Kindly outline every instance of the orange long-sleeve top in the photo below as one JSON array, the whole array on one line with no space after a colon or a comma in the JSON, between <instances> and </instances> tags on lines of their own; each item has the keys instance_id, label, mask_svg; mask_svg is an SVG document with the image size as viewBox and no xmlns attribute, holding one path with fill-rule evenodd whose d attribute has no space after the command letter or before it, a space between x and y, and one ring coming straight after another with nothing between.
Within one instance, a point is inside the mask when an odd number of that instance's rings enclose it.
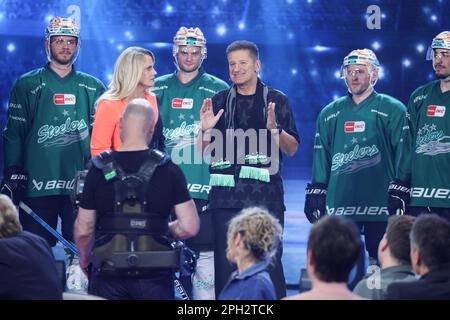
<instances>
[{"instance_id":1,"label":"orange long-sleeve top","mask_svg":"<svg viewBox=\"0 0 450 320\"><path fill-rule=\"evenodd\" d=\"M121 145L119 121L128 102L125 98L121 100L109 100L105 99L100 101L96 109L91 141L91 156L93 157L107 150L118 150ZM159 114L156 95L150 93L145 95L146 100L148 100L154 110L155 119L154 124L158 121Z\"/></svg>"}]
</instances>

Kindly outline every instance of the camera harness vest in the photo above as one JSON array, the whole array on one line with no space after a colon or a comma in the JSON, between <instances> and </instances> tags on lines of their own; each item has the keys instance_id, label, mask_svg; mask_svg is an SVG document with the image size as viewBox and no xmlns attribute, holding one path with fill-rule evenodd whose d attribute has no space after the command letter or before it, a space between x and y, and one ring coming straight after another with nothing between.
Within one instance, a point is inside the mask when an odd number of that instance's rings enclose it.
<instances>
[{"instance_id":1,"label":"camera harness vest","mask_svg":"<svg viewBox=\"0 0 450 320\"><path fill-rule=\"evenodd\" d=\"M149 153L147 158L136 173L126 173L114 159L110 151L106 151L92 159L93 164L102 171L107 182L114 183L115 197L114 212L106 212L98 217L96 227L96 233L101 236L109 236L113 238L105 244L94 248L93 253L93 266L104 273L118 273L128 275L141 275L147 271L155 268L174 269L179 268L179 251L174 249L170 246L171 242L168 238L168 219L158 214L149 212L146 198L149 182L158 166L164 165L170 158L165 154L152 148ZM165 239L167 243L163 244L154 238Z\"/></svg>"}]
</instances>

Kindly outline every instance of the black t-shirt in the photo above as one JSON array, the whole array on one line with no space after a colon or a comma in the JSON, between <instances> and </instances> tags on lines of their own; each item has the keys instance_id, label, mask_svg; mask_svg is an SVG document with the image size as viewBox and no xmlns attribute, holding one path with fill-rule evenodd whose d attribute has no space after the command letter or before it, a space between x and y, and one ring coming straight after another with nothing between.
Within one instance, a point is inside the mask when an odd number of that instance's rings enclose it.
<instances>
[{"instance_id":1,"label":"black t-shirt","mask_svg":"<svg viewBox=\"0 0 450 320\"><path fill-rule=\"evenodd\" d=\"M236 127L241 129L246 130L254 128L257 128L258 124L263 121L263 113L261 109L256 106L255 102L255 98L256 94L250 95L242 95L236 92L236 99L237 111L235 114L235 121Z\"/></svg>"},{"instance_id":2,"label":"black t-shirt","mask_svg":"<svg viewBox=\"0 0 450 320\"><path fill-rule=\"evenodd\" d=\"M187 187L186 180L183 173L180 168L171 161L169 161L165 164L157 167L149 183L147 190L147 197L149 212L159 214L164 217L168 217L174 205L183 203L191 199ZM80 206L85 209L97 210L97 215L114 211L114 199L115 195L113 182L107 182L104 177L102 171L94 166L92 166L87 174ZM115 152L111 153L114 159L126 173L136 173L148 156L149 150L137 151Z\"/></svg>"}]
</instances>

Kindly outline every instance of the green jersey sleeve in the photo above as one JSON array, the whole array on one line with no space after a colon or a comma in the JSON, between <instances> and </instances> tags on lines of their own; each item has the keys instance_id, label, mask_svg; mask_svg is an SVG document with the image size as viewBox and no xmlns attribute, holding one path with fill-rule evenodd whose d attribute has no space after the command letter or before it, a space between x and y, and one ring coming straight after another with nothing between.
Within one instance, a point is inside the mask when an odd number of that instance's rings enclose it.
<instances>
[{"instance_id":1,"label":"green jersey sleeve","mask_svg":"<svg viewBox=\"0 0 450 320\"><path fill-rule=\"evenodd\" d=\"M410 136L409 138L410 132L406 107L398 100L382 94L384 100L383 105L390 109L389 117L384 118L387 122L385 126L387 133L387 138L392 149L390 151L394 157L392 158L394 171L393 176L398 177L405 175L404 171L400 171L400 165L409 157L410 147L409 149ZM404 166L407 171L407 166Z\"/></svg>"},{"instance_id":2,"label":"green jersey sleeve","mask_svg":"<svg viewBox=\"0 0 450 320\"><path fill-rule=\"evenodd\" d=\"M324 120L324 114L322 111L317 120L316 126L316 130L314 146L313 155L313 167L312 182L317 183L324 183L328 185L329 177L331 169L331 140L329 136L330 133Z\"/></svg>"},{"instance_id":3,"label":"green jersey sleeve","mask_svg":"<svg viewBox=\"0 0 450 320\"><path fill-rule=\"evenodd\" d=\"M4 144L5 168L14 165L23 167L24 163L24 148L25 144L24 142L27 136L31 126L33 113L31 109L34 102L33 97L28 94L25 86L24 86L19 79L14 85L9 99L8 118L4 133Z\"/></svg>"}]
</instances>

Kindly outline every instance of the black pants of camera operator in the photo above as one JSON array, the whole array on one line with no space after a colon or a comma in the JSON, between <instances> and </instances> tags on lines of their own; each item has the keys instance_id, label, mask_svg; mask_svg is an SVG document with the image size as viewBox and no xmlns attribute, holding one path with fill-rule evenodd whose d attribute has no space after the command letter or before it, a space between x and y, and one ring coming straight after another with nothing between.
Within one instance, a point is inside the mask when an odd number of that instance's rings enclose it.
<instances>
[{"instance_id":1,"label":"black pants of camera operator","mask_svg":"<svg viewBox=\"0 0 450 320\"><path fill-rule=\"evenodd\" d=\"M125 275L104 275L99 272L94 270L89 278L89 293L95 295L111 300L174 300L174 274L169 271L157 271L151 272L148 276L136 278Z\"/></svg>"}]
</instances>

